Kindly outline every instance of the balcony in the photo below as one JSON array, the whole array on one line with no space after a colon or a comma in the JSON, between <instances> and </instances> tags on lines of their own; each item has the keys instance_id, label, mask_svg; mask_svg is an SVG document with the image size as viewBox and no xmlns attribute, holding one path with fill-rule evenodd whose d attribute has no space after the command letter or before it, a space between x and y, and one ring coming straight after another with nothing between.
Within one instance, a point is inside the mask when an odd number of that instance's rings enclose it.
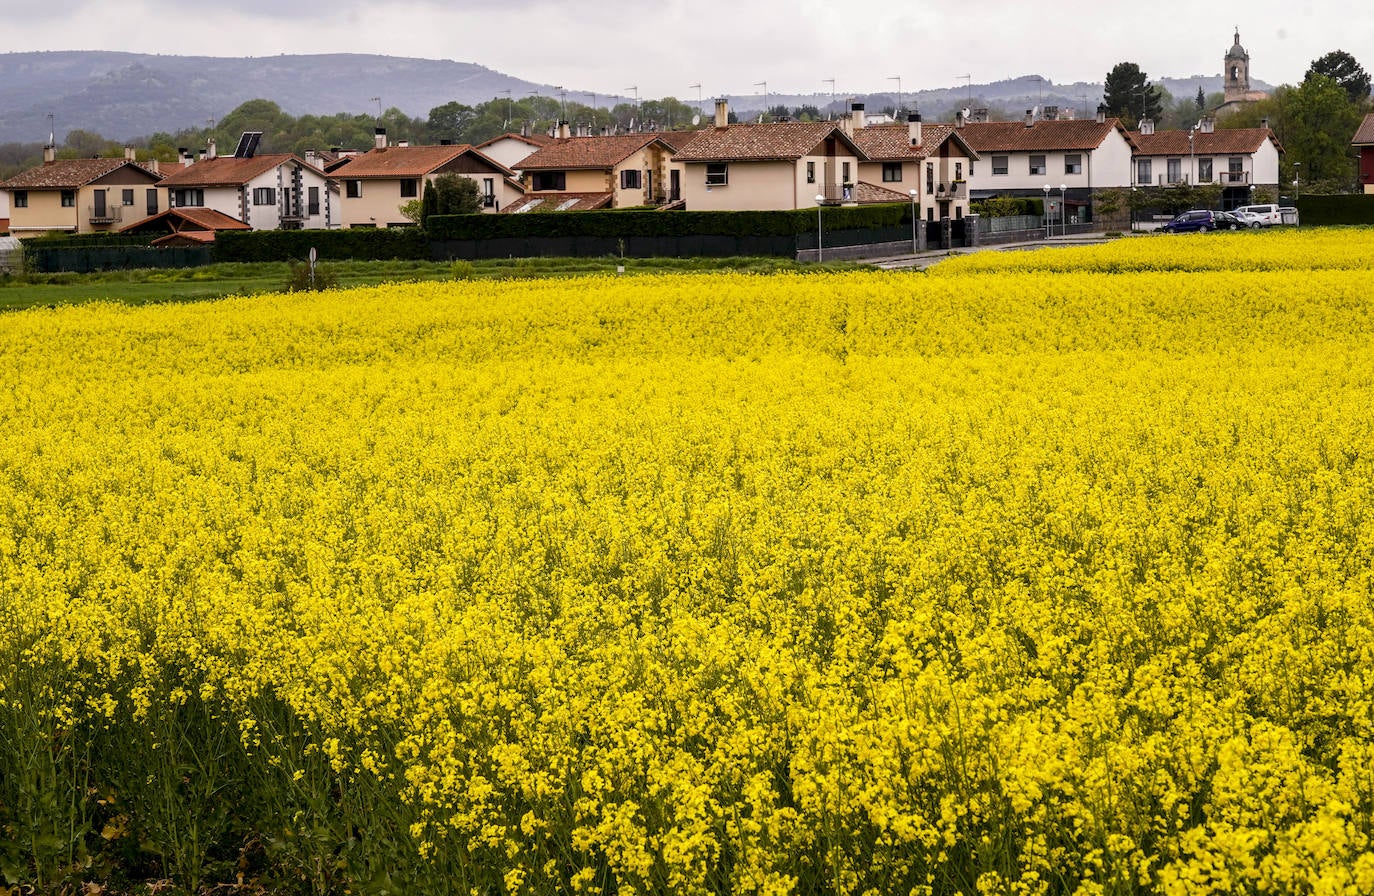
<instances>
[{"instance_id":1,"label":"balcony","mask_svg":"<svg viewBox=\"0 0 1374 896\"><path fill-rule=\"evenodd\" d=\"M1228 171L1220 173L1219 179L1220 183L1227 186L1246 185L1250 184L1250 173L1242 171Z\"/></svg>"},{"instance_id":2,"label":"balcony","mask_svg":"<svg viewBox=\"0 0 1374 896\"><path fill-rule=\"evenodd\" d=\"M493 209L497 208L497 200L495 194L481 194L481 207L484 208Z\"/></svg>"},{"instance_id":3,"label":"balcony","mask_svg":"<svg viewBox=\"0 0 1374 896\"><path fill-rule=\"evenodd\" d=\"M938 200L967 200L967 181L960 181L940 182L935 185L934 197Z\"/></svg>"},{"instance_id":4,"label":"balcony","mask_svg":"<svg viewBox=\"0 0 1374 896\"><path fill-rule=\"evenodd\" d=\"M836 205L856 202L856 190L854 185L829 184L816 185L816 195L824 197L822 204L829 205Z\"/></svg>"},{"instance_id":5,"label":"balcony","mask_svg":"<svg viewBox=\"0 0 1374 896\"><path fill-rule=\"evenodd\" d=\"M89 206L89 224L94 225L108 225L122 222L122 206L114 205L107 205L103 206Z\"/></svg>"}]
</instances>

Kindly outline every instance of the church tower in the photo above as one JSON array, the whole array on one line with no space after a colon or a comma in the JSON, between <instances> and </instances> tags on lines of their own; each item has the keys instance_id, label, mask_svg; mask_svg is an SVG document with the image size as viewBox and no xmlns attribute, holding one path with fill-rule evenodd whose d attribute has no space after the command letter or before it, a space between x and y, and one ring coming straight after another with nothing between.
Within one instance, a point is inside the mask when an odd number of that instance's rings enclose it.
<instances>
[{"instance_id":1,"label":"church tower","mask_svg":"<svg viewBox=\"0 0 1374 896\"><path fill-rule=\"evenodd\" d=\"M1250 56L1241 45L1237 27L1233 45L1224 57L1223 68L1225 103L1242 102L1247 101L1250 90L1249 67Z\"/></svg>"}]
</instances>

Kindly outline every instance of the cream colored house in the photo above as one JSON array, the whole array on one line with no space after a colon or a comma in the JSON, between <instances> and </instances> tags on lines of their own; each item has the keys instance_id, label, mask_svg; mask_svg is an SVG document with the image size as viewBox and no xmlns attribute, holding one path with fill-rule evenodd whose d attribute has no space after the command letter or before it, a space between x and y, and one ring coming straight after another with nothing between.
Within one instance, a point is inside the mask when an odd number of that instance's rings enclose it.
<instances>
[{"instance_id":1,"label":"cream colored house","mask_svg":"<svg viewBox=\"0 0 1374 896\"><path fill-rule=\"evenodd\" d=\"M116 231L124 224L160 212L163 202L158 185L162 175L134 161L133 149L127 149L124 158L56 160L53 148L48 147L42 165L23 172L0 184L0 189L7 194L10 206L10 233L21 238L52 232L87 233Z\"/></svg>"},{"instance_id":2,"label":"cream colored house","mask_svg":"<svg viewBox=\"0 0 1374 896\"><path fill-rule=\"evenodd\" d=\"M341 219L344 227L379 227L410 226L412 222L399 211L403 205L422 198L423 189L441 174L457 174L475 181L484 199L484 212L495 213L520 197L523 191L509 168L489 158L469 144L412 146L406 145L386 145L385 132L378 132L378 147L354 158L334 170L332 175L342 184Z\"/></svg>"},{"instance_id":3,"label":"cream colored house","mask_svg":"<svg viewBox=\"0 0 1374 896\"><path fill-rule=\"evenodd\" d=\"M293 154L260 154L240 142L241 152L231 157L216 156L212 145L205 159L167 171L161 185L166 192L171 208L208 208L245 223L254 230L338 228L340 219L338 186L328 175Z\"/></svg>"},{"instance_id":4,"label":"cream colored house","mask_svg":"<svg viewBox=\"0 0 1374 896\"><path fill-rule=\"evenodd\" d=\"M970 167L969 182L972 201L1000 196L1049 198L1056 203L1064 198L1068 209L1061 210L1068 222L1090 220L1092 198L1102 189L1128 189L1132 184L1133 143L1119 119L1105 117L1105 107L1099 107L1096 120L1043 119L1028 111L1023 121L955 123L960 136L980 156Z\"/></svg>"},{"instance_id":5,"label":"cream colored house","mask_svg":"<svg viewBox=\"0 0 1374 896\"><path fill-rule=\"evenodd\" d=\"M673 164L676 147L688 137L656 133L639 133L619 135L571 136L566 124L561 124L561 135L515 164L525 189L524 200L506 211L521 213L538 206L561 210L660 206L681 201L681 168Z\"/></svg>"},{"instance_id":6,"label":"cream colored house","mask_svg":"<svg viewBox=\"0 0 1374 896\"><path fill-rule=\"evenodd\" d=\"M1212 119L1205 118L1198 129L1157 131L1150 120L1141 121L1141 130L1128 134L1134 148L1132 167L1132 187L1169 187L1183 185L1219 184L1223 188L1222 205L1227 208L1250 204L1254 188L1261 186L1277 188L1279 184L1279 163L1283 148L1269 127L1215 130Z\"/></svg>"},{"instance_id":7,"label":"cream colored house","mask_svg":"<svg viewBox=\"0 0 1374 896\"><path fill-rule=\"evenodd\" d=\"M714 127L700 131L673 159L683 170L683 197L692 211L737 210L782 210L813 207L819 204L858 204L860 163L869 159L842 125L834 122L784 122L765 124L729 124L726 102L718 100Z\"/></svg>"},{"instance_id":8,"label":"cream colored house","mask_svg":"<svg viewBox=\"0 0 1374 896\"><path fill-rule=\"evenodd\" d=\"M521 162L533 152L553 142L554 138L544 134L532 134L507 133L476 145L476 148L488 157L513 170L518 167L517 163Z\"/></svg>"},{"instance_id":9,"label":"cream colored house","mask_svg":"<svg viewBox=\"0 0 1374 896\"><path fill-rule=\"evenodd\" d=\"M860 186L880 190L884 201L910 201L917 204L919 217L929 221L947 218L959 219L968 213L969 195L967 178L978 155L951 125L924 124L919 114L910 114L905 125L865 125L862 106L855 103L849 133L867 158L859 163Z\"/></svg>"}]
</instances>

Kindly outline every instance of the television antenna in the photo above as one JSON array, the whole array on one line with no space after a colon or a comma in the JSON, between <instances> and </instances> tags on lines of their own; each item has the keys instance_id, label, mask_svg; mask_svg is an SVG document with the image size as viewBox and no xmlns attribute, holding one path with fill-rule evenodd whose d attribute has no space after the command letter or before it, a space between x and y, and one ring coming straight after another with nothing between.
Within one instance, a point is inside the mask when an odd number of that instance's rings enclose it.
<instances>
[{"instance_id":1,"label":"television antenna","mask_svg":"<svg viewBox=\"0 0 1374 896\"><path fill-rule=\"evenodd\" d=\"M956 76L956 80L965 80L967 89L967 102L971 107L971 73Z\"/></svg>"},{"instance_id":2,"label":"television antenna","mask_svg":"<svg viewBox=\"0 0 1374 896\"><path fill-rule=\"evenodd\" d=\"M768 89L766 80L760 82L756 82L753 86L761 86L763 89L763 101L764 111L763 115L767 115L768 105ZM763 116L762 115L759 120L761 124L763 120Z\"/></svg>"},{"instance_id":3,"label":"television antenna","mask_svg":"<svg viewBox=\"0 0 1374 896\"><path fill-rule=\"evenodd\" d=\"M893 119L896 120L902 108L902 93L901 76L890 76L887 80L895 80L897 83L897 103L894 109Z\"/></svg>"},{"instance_id":4,"label":"television antenna","mask_svg":"<svg viewBox=\"0 0 1374 896\"><path fill-rule=\"evenodd\" d=\"M380 96L370 97L370 101L377 103L378 110L377 117L377 122L379 126L382 122L383 114L381 100Z\"/></svg>"},{"instance_id":5,"label":"television antenna","mask_svg":"<svg viewBox=\"0 0 1374 896\"><path fill-rule=\"evenodd\" d=\"M830 78L828 79L822 79L822 83L828 83L830 87L831 102L827 109L827 121L832 120L833 118L835 98L835 87L836 79Z\"/></svg>"},{"instance_id":6,"label":"television antenna","mask_svg":"<svg viewBox=\"0 0 1374 896\"><path fill-rule=\"evenodd\" d=\"M510 88L499 91L499 93L504 93L507 97L508 103L507 114L504 125L505 128L509 128L513 117L513 92Z\"/></svg>"},{"instance_id":7,"label":"television antenna","mask_svg":"<svg viewBox=\"0 0 1374 896\"><path fill-rule=\"evenodd\" d=\"M698 94L697 111L700 114L704 114L702 92L702 83L697 83L689 86L689 89L694 88L696 89Z\"/></svg>"},{"instance_id":8,"label":"television antenna","mask_svg":"<svg viewBox=\"0 0 1374 896\"><path fill-rule=\"evenodd\" d=\"M635 117L638 117L640 113L639 104L639 90L638 86L632 86L625 89L629 91L633 92L635 116L631 118L629 129L632 133L634 130L634 123Z\"/></svg>"}]
</instances>

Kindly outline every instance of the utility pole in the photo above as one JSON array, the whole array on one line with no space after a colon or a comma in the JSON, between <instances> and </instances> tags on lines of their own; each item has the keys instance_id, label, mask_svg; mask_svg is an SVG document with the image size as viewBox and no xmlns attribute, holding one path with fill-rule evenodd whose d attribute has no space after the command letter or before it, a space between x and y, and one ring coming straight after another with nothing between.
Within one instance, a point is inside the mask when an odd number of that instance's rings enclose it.
<instances>
[{"instance_id":1,"label":"utility pole","mask_svg":"<svg viewBox=\"0 0 1374 896\"><path fill-rule=\"evenodd\" d=\"M901 76L890 76L887 80L895 80L897 84L897 102L895 107L893 116L894 120L898 119L902 106L902 93Z\"/></svg>"},{"instance_id":2,"label":"utility pole","mask_svg":"<svg viewBox=\"0 0 1374 896\"><path fill-rule=\"evenodd\" d=\"M832 120L834 111L835 95L835 78L830 78L828 79L823 79L821 83L828 83L830 87L831 103L827 110L827 120Z\"/></svg>"}]
</instances>

